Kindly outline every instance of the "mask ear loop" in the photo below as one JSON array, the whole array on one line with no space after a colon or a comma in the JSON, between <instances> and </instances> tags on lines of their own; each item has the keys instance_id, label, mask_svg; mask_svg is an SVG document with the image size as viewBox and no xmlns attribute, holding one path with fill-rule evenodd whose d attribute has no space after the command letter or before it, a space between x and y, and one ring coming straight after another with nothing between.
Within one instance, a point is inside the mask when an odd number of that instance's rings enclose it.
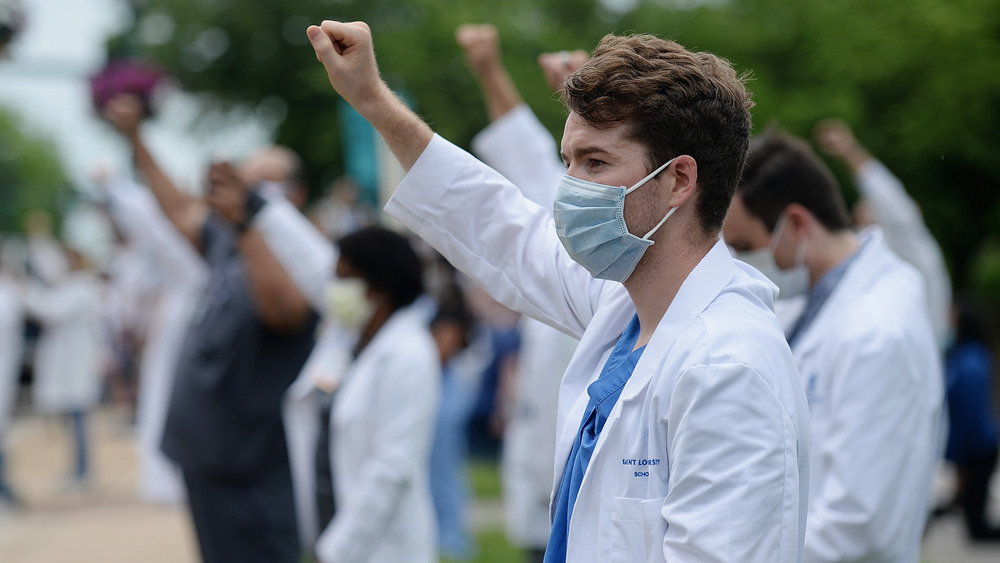
<instances>
[{"instance_id":1,"label":"mask ear loop","mask_svg":"<svg viewBox=\"0 0 1000 563\"><path fill-rule=\"evenodd\" d=\"M679 207L672 207L654 228L644 235L643 239L648 240L650 236L656 232ZM652 244L655 241L648 241Z\"/></svg>"},{"instance_id":2,"label":"mask ear loop","mask_svg":"<svg viewBox=\"0 0 1000 563\"><path fill-rule=\"evenodd\" d=\"M630 188L625 189L625 196L631 193L648 182L650 180L657 175L672 163L678 157L674 157L662 165Z\"/></svg>"}]
</instances>

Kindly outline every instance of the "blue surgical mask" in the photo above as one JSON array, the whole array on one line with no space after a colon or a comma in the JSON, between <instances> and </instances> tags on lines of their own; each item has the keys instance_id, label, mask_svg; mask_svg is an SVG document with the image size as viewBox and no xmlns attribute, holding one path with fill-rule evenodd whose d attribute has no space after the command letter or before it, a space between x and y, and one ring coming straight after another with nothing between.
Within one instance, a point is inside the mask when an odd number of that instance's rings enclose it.
<instances>
[{"instance_id":1,"label":"blue surgical mask","mask_svg":"<svg viewBox=\"0 0 1000 563\"><path fill-rule=\"evenodd\" d=\"M554 203L553 214L557 235L572 259L586 268L594 278L623 282L629 278L646 250L653 242L650 238L678 208L671 208L655 227L640 238L629 232L624 217L624 206L625 196L641 187L667 167L675 159L671 159L630 188L609 186L579 179L565 175L560 182Z\"/></svg>"}]
</instances>

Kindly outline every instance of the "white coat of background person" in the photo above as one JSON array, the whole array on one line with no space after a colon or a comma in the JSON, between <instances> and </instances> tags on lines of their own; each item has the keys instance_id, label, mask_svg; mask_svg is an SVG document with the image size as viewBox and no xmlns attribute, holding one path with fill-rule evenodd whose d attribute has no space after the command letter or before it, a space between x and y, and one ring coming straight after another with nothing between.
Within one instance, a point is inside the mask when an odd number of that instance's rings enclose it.
<instances>
[{"instance_id":1,"label":"white coat of background person","mask_svg":"<svg viewBox=\"0 0 1000 563\"><path fill-rule=\"evenodd\" d=\"M943 388L941 360L933 336L920 274L890 251L877 226L856 235L851 229L846 208L835 179L805 142L773 131L756 140L748 157L740 188L727 216L724 231L726 241L739 251L752 252L768 274L783 268L784 290L793 293L808 292L805 310L788 336L810 405L812 446L809 501L804 560L808 563L855 561L869 563L917 563L939 449Z\"/></svg>"},{"instance_id":2,"label":"white coat of background person","mask_svg":"<svg viewBox=\"0 0 1000 563\"><path fill-rule=\"evenodd\" d=\"M138 471L138 491L141 498L149 502L173 504L183 501L184 489L178 468L159 450L178 355L191 318L191 313L207 275L204 262L169 222L151 194L146 189L125 181L113 181L108 184L107 193L113 218L123 232L141 251L151 258L161 282L154 309L147 311L149 328L142 352L137 412L139 466Z\"/></svg>"},{"instance_id":3,"label":"white coat of background person","mask_svg":"<svg viewBox=\"0 0 1000 563\"><path fill-rule=\"evenodd\" d=\"M428 472L441 380L438 350L429 332L426 310L414 301L423 293L421 262L403 235L378 227L368 227L339 239L337 276L346 289L353 285L355 298L365 304L364 310L347 316L334 309L342 326L356 334L352 345L354 358L339 380L331 407L329 444L335 512L315 543L316 556L322 563L388 563L400 561L432 563L437 561L435 520Z\"/></svg>"},{"instance_id":4,"label":"white coat of background person","mask_svg":"<svg viewBox=\"0 0 1000 563\"><path fill-rule=\"evenodd\" d=\"M816 140L822 150L845 164L852 173L862 199L855 211L855 223L862 228L876 223L881 229L887 245L898 256L916 268L923 277L932 324L937 342L942 351L947 345L952 295L951 279L940 247L925 223L919 206L908 194L902 182L882 163L875 158L859 143L847 123L834 119L827 119L818 123L814 132Z\"/></svg>"},{"instance_id":5,"label":"white coat of background person","mask_svg":"<svg viewBox=\"0 0 1000 563\"><path fill-rule=\"evenodd\" d=\"M551 499L556 436L556 408L561 378L578 345L578 340L530 317L523 317L519 323L521 342L514 381L510 382L510 403L506 417L501 464L503 484L505 527L508 538L517 546L532 550L532 557L539 557L549 537L549 503ZM543 207L552 207L559 181L565 172L555 140L523 101L502 61L498 32L493 25L464 24L456 32L456 39L465 52L467 64L479 82L491 123L471 140L473 153L516 185L526 197ZM590 57L584 52L578 52L573 66L569 61L569 53L558 61L556 90L567 76Z\"/></svg>"},{"instance_id":6,"label":"white coat of background person","mask_svg":"<svg viewBox=\"0 0 1000 563\"><path fill-rule=\"evenodd\" d=\"M561 478L588 406L588 386L595 381L626 328L638 327L637 345L648 345L610 410L583 476L565 538L565 561L799 561L804 533L809 449L807 407L791 354L772 311L773 286L752 269L735 263L718 237L722 214L713 222L695 212L698 190L716 171L719 201L728 205L727 186L735 186L749 134L748 97L730 66L718 58L648 36L606 37L589 63L595 80L610 78L599 66L620 60L604 51L651 49L647 62L660 55L699 60L697 65L662 63L675 73L698 67L700 97L725 89L728 109L739 115L741 127L716 129L732 137L711 138L710 145L727 155L717 169L686 154L658 165L672 165L654 182L644 153L660 145L632 140L622 124L597 128L571 112L562 143L574 187L588 180L657 187L621 202L624 189L594 185L597 193L617 192L610 210L648 229L673 214L646 253L632 254L623 264L612 252L610 273L578 254L578 259L614 281L595 278L586 267L572 259L556 234L553 213L525 199L505 178L438 136L392 94L378 75L368 26L327 21L307 31L335 89L377 128L409 172L386 209L489 290L499 302L583 338L563 378L558 411L557 478ZM648 70L642 78L667 81L665 73ZM621 242L640 238L625 232L607 239ZM705 119L722 118L709 109ZM690 234L704 234L696 245Z\"/></svg>"},{"instance_id":7,"label":"white coat of background person","mask_svg":"<svg viewBox=\"0 0 1000 563\"><path fill-rule=\"evenodd\" d=\"M100 396L105 348L104 334L100 314L101 282L96 273L79 265L84 258L78 255L73 260L79 263L51 288L35 284L28 286L22 295L25 310L42 325L42 331L35 349L33 391L34 406L42 413L64 414L76 411L86 411L97 405Z\"/></svg>"}]
</instances>

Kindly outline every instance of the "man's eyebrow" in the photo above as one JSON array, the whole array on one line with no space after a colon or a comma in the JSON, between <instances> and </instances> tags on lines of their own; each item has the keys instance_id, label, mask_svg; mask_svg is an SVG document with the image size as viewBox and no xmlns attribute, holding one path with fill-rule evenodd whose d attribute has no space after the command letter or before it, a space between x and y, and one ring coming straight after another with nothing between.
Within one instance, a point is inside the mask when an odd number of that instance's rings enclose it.
<instances>
[{"instance_id":1,"label":"man's eyebrow","mask_svg":"<svg viewBox=\"0 0 1000 563\"><path fill-rule=\"evenodd\" d=\"M581 147L573 150L572 153L575 158L582 158L590 155L596 153L606 153L605 149L597 146L589 146L587 147ZM560 155L564 162L568 160L567 156L565 152L561 152Z\"/></svg>"}]
</instances>

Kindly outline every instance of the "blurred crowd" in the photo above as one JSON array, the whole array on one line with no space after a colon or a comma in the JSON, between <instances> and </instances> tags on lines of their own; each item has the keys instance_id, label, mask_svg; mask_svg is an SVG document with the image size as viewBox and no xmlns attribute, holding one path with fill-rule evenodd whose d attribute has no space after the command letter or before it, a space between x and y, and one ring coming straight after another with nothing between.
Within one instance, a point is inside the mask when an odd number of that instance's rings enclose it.
<instances>
[{"instance_id":1,"label":"blurred crowd","mask_svg":"<svg viewBox=\"0 0 1000 563\"><path fill-rule=\"evenodd\" d=\"M195 196L177 188L143 140L144 100L128 91L109 95L101 111L134 154L135 178L99 176L100 194L92 203L113 243L111 252L96 249L64 229L62 236L43 210L26 218L24 236L4 236L0 253L0 507L19 507L18 483L6 479L3 440L18 413L35 412L62 418L73 448L65 454L67 491L93 487L90 415L103 405L117 405L121 423L136 427L140 494L145 501L189 507L203 561L299 561L302 554L329 562L469 560L478 550L470 523L469 459L501 464L507 539L524 550L527 561L542 561L549 536L560 381L576 349L577 340L500 304L421 239L388 223L350 178L339 179L311 202L300 159L291 147L270 146L238 162L215 162L206 175L206 191ZM830 119L816 125L814 146L846 167L863 199L853 211L853 232L877 224L892 252L920 273L935 344L926 356L939 363L949 423L938 427L940 451L961 477L952 499L927 511L938 517L961 510L971 539L999 539L1000 528L986 516L998 447L997 417L993 405L993 343L980 307L966 299L954 300L944 257L902 182L864 148L846 123ZM455 35L480 86L491 123L471 142L475 155L505 176L534 204L551 209L564 168L551 134L533 117L504 68L495 28L468 24ZM769 277L782 291L775 309L791 342L808 314L808 271L794 277L773 262L783 229L798 228L793 217L772 226L770 254L758 252L735 231L723 230L733 253ZM544 53L538 61L554 92L590 57L583 51Z\"/></svg>"}]
</instances>

